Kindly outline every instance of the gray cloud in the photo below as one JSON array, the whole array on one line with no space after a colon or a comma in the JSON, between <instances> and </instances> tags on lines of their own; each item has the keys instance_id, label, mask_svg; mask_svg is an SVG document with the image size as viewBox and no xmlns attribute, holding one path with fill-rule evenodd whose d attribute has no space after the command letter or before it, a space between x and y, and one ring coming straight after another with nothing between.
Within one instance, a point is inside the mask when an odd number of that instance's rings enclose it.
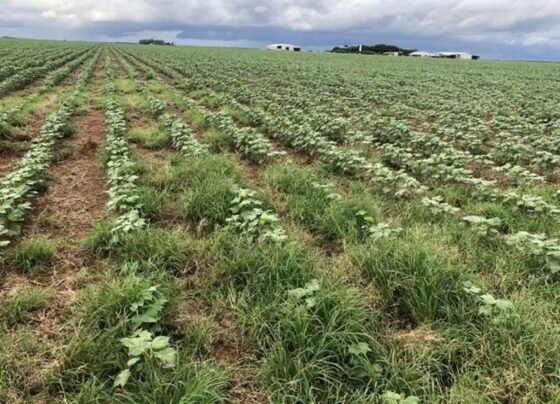
<instances>
[{"instance_id":1,"label":"gray cloud","mask_svg":"<svg viewBox=\"0 0 560 404\"><path fill-rule=\"evenodd\" d=\"M164 33L182 43L259 46L267 42L286 41L317 47L346 43L395 42L402 46L431 49L460 48L494 56L517 57L554 57L560 49L560 3L556 0L350 0L270 0L266 2L253 0L4 0L0 17L0 30L6 35L25 33L35 36L101 40L124 38L132 40L143 33Z\"/></svg>"}]
</instances>

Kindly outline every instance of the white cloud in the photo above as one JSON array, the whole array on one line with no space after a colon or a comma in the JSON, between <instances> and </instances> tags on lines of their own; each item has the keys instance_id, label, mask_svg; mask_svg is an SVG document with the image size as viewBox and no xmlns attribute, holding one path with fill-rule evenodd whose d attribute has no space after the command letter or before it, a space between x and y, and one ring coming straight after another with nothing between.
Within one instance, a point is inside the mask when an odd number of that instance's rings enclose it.
<instances>
[{"instance_id":1,"label":"white cloud","mask_svg":"<svg viewBox=\"0 0 560 404\"><path fill-rule=\"evenodd\" d=\"M46 10L42 12L41 15L44 18L55 18L57 15L56 11L52 10Z\"/></svg>"},{"instance_id":2,"label":"white cloud","mask_svg":"<svg viewBox=\"0 0 560 404\"><path fill-rule=\"evenodd\" d=\"M541 35L530 35L522 41L522 44L526 46L530 46L534 45L543 44L547 43L551 41L551 38L547 36Z\"/></svg>"}]
</instances>

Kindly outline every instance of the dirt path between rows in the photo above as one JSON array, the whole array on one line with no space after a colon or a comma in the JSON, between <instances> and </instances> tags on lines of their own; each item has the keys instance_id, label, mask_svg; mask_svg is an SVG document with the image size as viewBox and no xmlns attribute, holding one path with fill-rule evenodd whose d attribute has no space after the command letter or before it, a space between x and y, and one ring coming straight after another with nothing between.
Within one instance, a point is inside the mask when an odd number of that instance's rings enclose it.
<instances>
[{"instance_id":1,"label":"dirt path between rows","mask_svg":"<svg viewBox=\"0 0 560 404\"><path fill-rule=\"evenodd\" d=\"M83 114L74 118L73 123L77 132L69 139L57 144L57 151L64 158L50 169L49 189L36 200L33 216L40 219L33 222L29 233L40 233L59 240L61 244L60 263L68 269L76 269L84 266L86 258L80 250L80 242L107 214L106 206L108 199L105 171L99 158L97 151L105 142L106 132L104 111L90 100L98 95L102 81L102 57L97 62L95 74L87 89L91 96ZM55 225L45 228L44 221Z\"/></svg>"},{"instance_id":2,"label":"dirt path between rows","mask_svg":"<svg viewBox=\"0 0 560 404\"><path fill-rule=\"evenodd\" d=\"M65 340L72 333L65 321L69 314L70 305L80 289L89 284L109 266L109 260L95 259L87 254L81 246L82 239L107 215L106 205L108 198L105 171L96 151L105 143L105 118L103 110L92 101L99 95L102 81L102 67L100 59L95 74L87 88L86 104L83 108L83 113L71 121L77 130L72 137L58 142L55 146L59 161L53 164L48 172L48 190L33 201L33 208L29 215L29 224L24 226L23 234L14 243L28 237L47 237L57 244L53 267L44 272L33 274L25 274L8 267L0 268L0 305L24 290L49 293L51 296L46 307L25 314L25 321L32 325L28 330L38 350L29 353L26 359L30 366L23 370L27 381L25 390L9 392L16 402L28 402L29 397L36 396L38 402L47 402L37 398L47 396L49 373L59 366Z\"/></svg>"},{"instance_id":3,"label":"dirt path between rows","mask_svg":"<svg viewBox=\"0 0 560 404\"><path fill-rule=\"evenodd\" d=\"M62 238L68 243L73 244L88 233L105 215L107 198L105 173L96 153L98 147L105 141L105 131L104 112L99 109L91 108L83 115L76 118L74 122L77 128L77 134L64 145L72 155L54 166L50 172L52 178L49 183L49 189L45 195L38 199L36 211L40 216L47 214L56 221L58 230L56 236Z\"/></svg>"}]
</instances>

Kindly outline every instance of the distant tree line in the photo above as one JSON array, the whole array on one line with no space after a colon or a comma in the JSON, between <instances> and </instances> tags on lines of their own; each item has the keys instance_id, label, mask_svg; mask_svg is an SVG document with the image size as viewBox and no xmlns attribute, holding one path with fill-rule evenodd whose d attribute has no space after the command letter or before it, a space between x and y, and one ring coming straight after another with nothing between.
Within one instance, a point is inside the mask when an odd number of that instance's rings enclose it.
<instances>
[{"instance_id":1,"label":"distant tree line","mask_svg":"<svg viewBox=\"0 0 560 404\"><path fill-rule=\"evenodd\" d=\"M174 43L172 42L166 42L162 40L156 39L141 39L140 41L139 39L139 44L148 45L157 45L174 46Z\"/></svg>"},{"instance_id":2,"label":"distant tree line","mask_svg":"<svg viewBox=\"0 0 560 404\"><path fill-rule=\"evenodd\" d=\"M359 45L346 45L343 47L334 47L330 52L339 53L352 53L375 54L382 54L386 52L397 52L404 55L408 55L417 49L406 49L393 45L379 44L374 45L361 45L362 48L360 53Z\"/></svg>"}]
</instances>

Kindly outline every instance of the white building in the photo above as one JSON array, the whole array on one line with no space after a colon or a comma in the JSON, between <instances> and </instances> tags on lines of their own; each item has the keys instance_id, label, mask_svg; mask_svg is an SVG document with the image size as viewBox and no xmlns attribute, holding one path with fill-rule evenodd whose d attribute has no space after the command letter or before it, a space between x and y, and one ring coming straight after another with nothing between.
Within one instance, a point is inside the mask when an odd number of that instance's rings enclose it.
<instances>
[{"instance_id":1,"label":"white building","mask_svg":"<svg viewBox=\"0 0 560 404\"><path fill-rule=\"evenodd\" d=\"M301 47L291 44L269 44L271 45L267 45L266 49L269 50L289 51L293 51L297 52L301 51Z\"/></svg>"},{"instance_id":2,"label":"white building","mask_svg":"<svg viewBox=\"0 0 560 404\"><path fill-rule=\"evenodd\" d=\"M442 58L459 59L470 60L477 59L480 57L479 56L464 52L439 52L438 55Z\"/></svg>"},{"instance_id":3,"label":"white building","mask_svg":"<svg viewBox=\"0 0 560 404\"><path fill-rule=\"evenodd\" d=\"M479 56L464 52L438 52L434 53L421 51L411 52L410 56L415 57L421 57L444 58L453 59L474 60L479 59Z\"/></svg>"},{"instance_id":4,"label":"white building","mask_svg":"<svg viewBox=\"0 0 560 404\"><path fill-rule=\"evenodd\" d=\"M410 56L413 57L438 57L438 55L434 53L421 51L417 51L410 53Z\"/></svg>"}]
</instances>

